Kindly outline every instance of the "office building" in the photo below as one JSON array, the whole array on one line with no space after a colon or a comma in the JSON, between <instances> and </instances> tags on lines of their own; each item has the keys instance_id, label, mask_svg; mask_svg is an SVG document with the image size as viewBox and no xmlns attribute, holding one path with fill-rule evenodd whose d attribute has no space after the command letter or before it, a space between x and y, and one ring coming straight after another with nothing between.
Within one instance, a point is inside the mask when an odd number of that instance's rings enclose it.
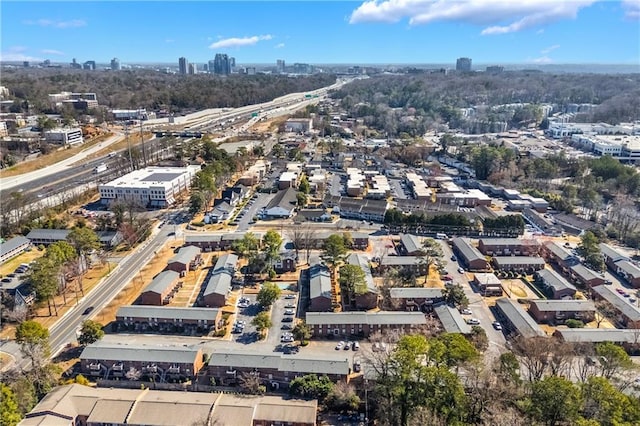
<instances>
[{"instance_id":1,"label":"office building","mask_svg":"<svg viewBox=\"0 0 640 426\"><path fill-rule=\"evenodd\" d=\"M30 66L30 62L28 61L23 61L23 67L25 68L29 68Z\"/></svg>"},{"instance_id":2,"label":"office building","mask_svg":"<svg viewBox=\"0 0 640 426\"><path fill-rule=\"evenodd\" d=\"M73 69L82 69L82 65L81 64L77 62L76 58L73 58L71 64L70 62L70 67Z\"/></svg>"},{"instance_id":3,"label":"office building","mask_svg":"<svg viewBox=\"0 0 640 426\"><path fill-rule=\"evenodd\" d=\"M179 60L179 74L184 75L186 75L188 72L189 68L189 64L188 60L184 57L180 57Z\"/></svg>"},{"instance_id":4,"label":"office building","mask_svg":"<svg viewBox=\"0 0 640 426\"><path fill-rule=\"evenodd\" d=\"M456 64L456 71L463 72L470 72L471 70L472 64L472 60L471 58L461 57L463 58L458 58Z\"/></svg>"},{"instance_id":5,"label":"office building","mask_svg":"<svg viewBox=\"0 0 640 426\"><path fill-rule=\"evenodd\" d=\"M83 93L62 92L54 94L49 94L48 99L52 108L58 108L64 105L69 105L78 110L85 110L97 107L98 105L97 97L95 93Z\"/></svg>"},{"instance_id":6,"label":"office building","mask_svg":"<svg viewBox=\"0 0 640 426\"><path fill-rule=\"evenodd\" d=\"M486 69L486 73L491 74L499 74L504 72L504 67L502 66L487 66Z\"/></svg>"},{"instance_id":7,"label":"office building","mask_svg":"<svg viewBox=\"0 0 640 426\"><path fill-rule=\"evenodd\" d=\"M96 68L96 62L92 60L90 61L88 61L84 62L83 67L83 69L88 70L95 70Z\"/></svg>"},{"instance_id":8,"label":"office building","mask_svg":"<svg viewBox=\"0 0 640 426\"><path fill-rule=\"evenodd\" d=\"M185 192L189 189L196 172L200 170L200 166L189 166L185 168L175 167L148 167L144 169L137 170L112 181L99 186L99 190L102 204L109 204L117 200L128 200L136 202L141 206L160 207L166 207L175 203L178 195Z\"/></svg>"},{"instance_id":9,"label":"office building","mask_svg":"<svg viewBox=\"0 0 640 426\"><path fill-rule=\"evenodd\" d=\"M118 58L113 58L110 63L111 69L113 71L117 71L121 70L121 67L120 62Z\"/></svg>"},{"instance_id":10,"label":"office building","mask_svg":"<svg viewBox=\"0 0 640 426\"><path fill-rule=\"evenodd\" d=\"M229 60L230 67L230 71L233 72L235 71L236 64L236 60L235 57L230 57Z\"/></svg>"},{"instance_id":11,"label":"office building","mask_svg":"<svg viewBox=\"0 0 640 426\"><path fill-rule=\"evenodd\" d=\"M190 63L188 67L188 74L193 75L195 75L197 72L197 65L194 63Z\"/></svg>"},{"instance_id":12,"label":"office building","mask_svg":"<svg viewBox=\"0 0 640 426\"><path fill-rule=\"evenodd\" d=\"M83 139L82 132L80 128L58 128L45 132L44 136L47 143L58 144L63 146L74 145L83 143Z\"/></svg>"},{"instance_id":13,"label":"office building","mask_svg":"<svg viewBox=\"0 0 640 426\"><path fill-rule=\"evenodd\" d=\"M217 53L213 61L213 70L215 74L220 75L229 75L231 72L231 64L230 59L227 54L223 54Z\"/></svg>"},{"instance_id":14,"label":"office building","mask_svg":"<svg viewBox=\"0 0 640 426\"><path fill-rule=\"evenodd\" d=\"M281 74L285 72L285 61L280 59L278 60L277 61L277 72Z\"/></svg>"}]
</instances>

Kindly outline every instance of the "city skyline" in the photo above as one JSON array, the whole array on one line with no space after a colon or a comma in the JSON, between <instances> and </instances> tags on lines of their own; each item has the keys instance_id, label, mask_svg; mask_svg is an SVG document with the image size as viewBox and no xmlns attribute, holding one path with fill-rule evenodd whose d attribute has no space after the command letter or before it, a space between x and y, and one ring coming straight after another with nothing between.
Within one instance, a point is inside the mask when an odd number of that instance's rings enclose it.
<instances>
[{"instance_id":1,"label":"city skyline","mask_svg":"<svg viewBox=\"0 0 640 426\"><path fill-rule=\"evenodd\" d=\"M497 0L456 2L426 1L406 1L391 0L360 2L105 2L3 2L1 61L38 62L46 59L59 63L93 60L105 64L115 56L123 63L177 63L177 58L186 57L190 63L205 64L219 53L227 54L243 64L275 64L279 58L289 63L360 64L388 63L393 64L453 63L460 57L473 58L473 64L574 64L578 63L633 64L640 63L640 3L635 1L551 0L527 1L507 5ZM153 19L141 20L149 7L153 7Z\"/></svg>"}]
</instances>

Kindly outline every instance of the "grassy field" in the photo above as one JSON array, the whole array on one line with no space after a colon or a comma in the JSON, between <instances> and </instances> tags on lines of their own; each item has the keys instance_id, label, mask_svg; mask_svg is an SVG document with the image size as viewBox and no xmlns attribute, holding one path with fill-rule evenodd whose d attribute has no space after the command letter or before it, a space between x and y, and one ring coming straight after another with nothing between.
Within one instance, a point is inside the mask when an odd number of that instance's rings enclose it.
<instances>
[{"instance_id":1,"label":"grassy field","mask_svg":"<svg viewBox=\"0 0 640 426\"><path fill-rule=\"evenodd\" d=\"M31 251L25 252L9 260L5 263L0 266L0 275L4 276L8 274L13 273L18 266L23 263L29 263L34 260L44 255L45 251L40 251L35 248L32 248Z\"/></svg>"},{"instance_id":2,"label":"grassy field","mask_svg":"<svg viewBox=\"0 0 640 426\"><path fill-rule=\"evenodd\" d=\"M12 167L0 171L0 176L1 178L19 175L41 169L64 160L74 155L107 139L113 135L110 133L99 136L79 146L68 149L62 149L18 164Z\"/></svg>"},{"instance_id":3,"label":"grassy field","mask_svg":"<svg viewBox=\"0 0 640 426\"><path fill-rule=\"evenodd\" d=\"M139 133L134 133L129 135L129 142L124 137L119 141L112 144L107 147L100 150L95 153L88 156L84 159L74 165L85 163L87 161L105 156L112 152L120 150L127 148L129 143L133 146L140 144L141 139ZM145 141L151 137L151 133L142 133Z\"/></svg>"}]
</instances>

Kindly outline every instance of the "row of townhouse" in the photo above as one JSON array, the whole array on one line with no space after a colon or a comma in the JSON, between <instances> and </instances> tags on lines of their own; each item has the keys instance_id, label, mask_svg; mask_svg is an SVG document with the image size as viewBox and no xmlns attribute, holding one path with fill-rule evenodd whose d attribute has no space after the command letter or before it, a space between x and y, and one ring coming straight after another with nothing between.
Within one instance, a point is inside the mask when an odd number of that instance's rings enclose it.
<instances>
[{"instance_id":1,"label":"row of townhouse","mask_svg":"<svg viewBox=\"0 0 640 426\"><path fill-rule=\"evenodd\" d=\"M415 332L426 325L426 319L424 314L420 312L379 311L377 312L342 312L336 313L314 312L308 312L306 316L306 323L310 328L314 337L319 338L346 336L367 337L376 332L385 332L396 330L408 333Z\"/></svg>"},{"instance_id":2,"label":"row of townhouse","mask_svg":"<svg viewBox=\"0 0 640 426\"><path fill-rule=\"evenodd\" d=\"M318 400L303 400L272 396L254 396L219 393L201 393L143 389L97 388L74 384L57 387L47 394L25 417L18 426L95 426L118 425L204 425L264 426L277 425L300 426L316 426Z\"/></svg>"},{"instance_id":3,"label":"row of townhouse","mask_svg":"<svg viewBox=\"0 0 640 426\"><path fill-rule=\"evenodd\" d=\"M606 266L634 288L640 288L640 269L636 264L632 263L630 258L607 244L601 243L600 247Z\"/></svg>"},{"instance_id":4,"label":"row of townhouse","mask_svg":"<svg viewBox=\"0 0 640 426\"><path fill-rule=\"evenodd\" d=\"M132 331L138 331L143 332L149 329L156 328L160 331L169 333L173 330L194 331L216 331L223 326L222 311L215 308L185 307L169 307L155 306L127 305L119 308L116 314L116 323L118 327Z\"/></svg>"}]
</instances>

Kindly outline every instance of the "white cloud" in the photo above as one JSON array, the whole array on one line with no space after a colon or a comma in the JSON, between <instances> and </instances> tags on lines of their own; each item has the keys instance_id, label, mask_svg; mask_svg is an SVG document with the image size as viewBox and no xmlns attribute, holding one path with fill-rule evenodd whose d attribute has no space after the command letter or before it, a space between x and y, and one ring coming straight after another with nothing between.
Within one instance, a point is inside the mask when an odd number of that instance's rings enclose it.
<instances>
[{"instance_id":1,"label":"white cloud","mask_svg":"<svg viewBox=\"0 0 640 426\"><path fill-rule=\"evenodd\" d=\"M17 61L15 62L28 61L42 61L42 58L34 57L26 54L26 48L22 46L13 46L4 51L0 52L0 61L6 62L10 62Z\"/></svg>"},{"instance_id":2,"label":"white cloud","mask_svg":"<svg viewBox=\"0 0 640 426\"><path fill-rule=\"evenodd\" d=\"M632 20L640 20L640 2L637 0L622 0L622 7L625 12L625 18Z\"/></svg>"},{"instance_id":3,"label":"white cloud","mask_svg":"<svg viewBox=\"0 0 640 426\"><path fill-rule=\"evenodd\" d=\"M275 46L273 47L277 49L278 49L286 47L285 46L285 44L284 43L280 43Z\"/></svg>"},{"instance_id":4,"label":"white cloud","mask_svg":"<svg viewBox=\"0 0 640 426\"><path fill-rule=\"evenodd\" d=\"M349 23L374 22L385 22L394 23L408 17L410 25L419 25L442 21L463 22L485 26L480 34L487 35L511 33L562 19L574 19L580 9L592 5L597 0L521 0L517 1L505 0L461 0L457 1L443 0L370 0L365 2L352 12Z\"/></svg>"},{"instance_id":5,"label":"white cloud","mask_svg":"<svg viewBox=\"0 0 640 426\"><path fill-rule=\"evenodd\" d=\"M536 35L537 34L539 35L544 33L544 29L540 29L536 31Z\"/></svg>"},{"instance_id":6,"label":"white cloud","mask_svg":"<svg viewBox=\"0 0 640 426\"><path fill-rule=\"evenodd\" d=\"M222 39L216 42L212 43L209 47L211 49L228 48L254 45L260 41L264 41L271 40L274 36L266 34L268 35L253 36L249 37L237 38L232 38Z\"/></svg>"},{"instance_id":7,"label":"white cloud","mask_svg":"<svg viewBox=\"0 0 640 426\"><path fill-rule=\"evenodd\" d=\"M544 55L546 55L554 50L558 49L561 46L557 44L548 47L540 51Z\"/></svg>"},{"instance_id":8,"label":"white cloud","mask_svg":"<svg viewBox=\"0 0 640 426\"><path fill-rule=\"evenodd\" d=\"M41 50L41 53L47 55L64 55L64 52L58 50L52 49L45 49Z\"/></svg>"},{"instance_id":9,"label":"white cloud","mask_svg":"<svg viewBox=\"0 0 640 426\"><path fill-rule=\"evenodd\" d=\"M26 25L36 25L38 26L55 28L59 29L74 28L87 26L87 22L85 20L77 19L69 20L65 21L48 19L39 19L34 21L30 20L22 22Z\"/></svg>"},{"instance_id":10,"label":"white cloud","mask_svg":"<svg viewBox=\"0 0 640 426\"><path fill-rule=\"evenodd\" d=\"M532 63L541 64L546 64L553 63L553 59L552 59L547 56L541 56L543 57L536 58L531 61Z\"/></svg>"}]
</instances>

